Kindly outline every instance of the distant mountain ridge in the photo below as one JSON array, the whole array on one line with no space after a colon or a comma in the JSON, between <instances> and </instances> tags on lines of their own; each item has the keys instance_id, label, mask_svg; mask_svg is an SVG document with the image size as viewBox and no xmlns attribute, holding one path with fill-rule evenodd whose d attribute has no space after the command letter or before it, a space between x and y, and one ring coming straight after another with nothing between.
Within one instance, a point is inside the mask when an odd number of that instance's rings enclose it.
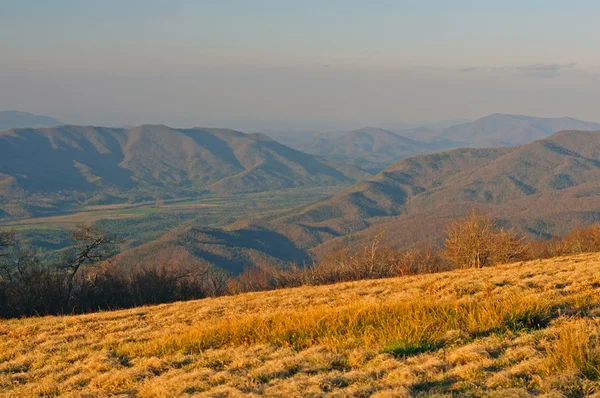
<instances>
[{"instance_id":1,"label":"distant mountain ridge","mask_svg":"<svg viewBox=\"0 0 600 398\"><path fill-rule=\"evenodd\" d=\"M584 130L589 131L600 130L600 123L587 122L569 118L542 118L518 115L493 114L477 120L448 127L441 125L439 129L434 126L428 127L418 127L400 130L390 130L368 127L344 133L319 137L309 142L296 142L289 144L297 149L329 159L351 162L356 165L374 170L380 170L399 160L413 156L465 147L481 148L523 145L549 136L561 130Z\"/></svg>"},{"instance_id":2,"label":"distant mountain ridge","mask_svg":"<svg viewBox=\"0 0 600 398\"><path fill-rule=\"evenodd\" d=\"M442 131L439 135L440 137L462 143L466 146L477 147L510 146L521 145L545 138L557 132L565 130L595 131L600 130L600 123L588 122L566 117L560 118L541 118L521 115L493 114L486 117L467 123L450 127Z\"/></svg>"},{"instance_id":3,"label":"distant mountain ridge","mask_svg":"<svg viewBox=\"0 0 600 398\"><path fill-rule=\"evenodd\" d=\"M64 124L56 119L47 116L37 115L25 112L15 111L0 111L0 131L17 128L31 128L52 127Z\"/></svg>"},{"instance_id":4,"label":"distant mountain ridge","mask_svg":"<svg viewBox=\"0 0 600 398\"><path fill-rule=\"evenodd\" d=\"M104 203L195 196L207 193L232 194L300 187L347 185L371 175L363 170L343 164L332 163L287 147L261 134L250 135L228 129L175 129L160 125L146 125L130 129L123 129L81 126L66 126L38 129L16 129L0 132L0 200L16 205L35 199L53 198L57 202L72 202Z\"/></svg>"},{"instance_id":5,"label":"distant mountain ridge","mask_svg":"<svg viewBox=\"0 0 600 398\"><path fill-rule=\"evenodd\" d=\"M378 128L366 127L339 135L325 138L319 138L307 144L297 146L300 150L333 160L348 161L353 161L357 164L378 163L383 164L394 161L401 157L411 156L417 153L427 152L430 148L427 144L404 137L390 131Z\"/></svg>"}]
</instances>

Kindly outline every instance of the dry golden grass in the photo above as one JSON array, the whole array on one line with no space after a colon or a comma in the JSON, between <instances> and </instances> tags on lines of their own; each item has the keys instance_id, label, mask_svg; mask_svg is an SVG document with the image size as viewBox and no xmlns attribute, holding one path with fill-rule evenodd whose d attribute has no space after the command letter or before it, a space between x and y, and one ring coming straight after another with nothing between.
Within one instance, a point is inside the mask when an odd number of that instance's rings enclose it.
<instances>
[{"instance_id":1,"label":"dry golden grass","mask_svg":"<svg viewBox=\"0 0 600 398\"><path fill-rule=\"evenodd\" d=\"M141 215L137 213L111 213L111 211L101 211L97 212L93 211L85 211L62 215L43 217L36 217L9 221L5 221L0 224L4 227L31 226L58 225L70 226L85 222L94 222L106 219L114 220L117 219L123 219L139 217Z\"/></svg>"},{"instance_id":2,"label":"dry golden grass","mask_svg":"<svg viewBox=\"0 0 600 398\"><path fill-rule=\"evenodd\" d=\"M109 220L124 219L140 217L147 214L163 210L176 210L181 211L199 209L197 208L215 207L219 205L215 204L196 203L170 204L168 203L162 206L150 205L125 205L121 204L111 205L91 206L87 207L85 211L75 212L61 215L12 220L0 222L1 226L9 227L14 226L34 226L55 225L70 226L85 222L87 223L105 220Z\"/></svg>"},{"instance_id":3,"label":"dry golden grass","mask_svg":"<svg viewBox=\"0 0 600 398\"><path fill-rule=\"evenodd\" d=\"M0 389L2 396L130 396L153 397L178 396L389 396L580 396L600 392L600 294L600 254L587 254L545 260L419 276L346 283L327 286L297 288L79 316L49 317L0 321Z\"/></svg>"}]
</instances>

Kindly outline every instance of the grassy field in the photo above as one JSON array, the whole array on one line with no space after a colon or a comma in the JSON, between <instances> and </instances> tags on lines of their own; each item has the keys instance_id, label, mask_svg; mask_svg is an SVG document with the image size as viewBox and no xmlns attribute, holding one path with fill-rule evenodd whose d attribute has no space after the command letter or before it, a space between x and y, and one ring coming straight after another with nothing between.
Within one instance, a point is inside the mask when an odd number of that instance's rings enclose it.
<instances>
[{"instance_id":1,"label":"grassy field","mask_svg":"<svg viewBox=\"0 0 600 398\"><path fill-rule=\"evenodd\" d=\"M147 202L86 206L74 211L65 211L64 213L51 216L0 221L0 227L8 227L18 229L43 229L61 227L70 227L83 222L91 223L101 220L115 220L138 217L159 212L167 213L180 212L201 212L210 208L217 207L222 209L215 209L219 213L242 213L248 215L266 215L306 204L327 196L339 190L341 187L327 187L323 188L290 189L265 193L245 194L225 196L208 196L204 198L167 200L160 202L153 201Z\"/></svg>"},{"instance_id":2,"label":"grassy field","mask_svg":"<svg viewBox=\"0 0 600 398\"><path fill-rule=\"evenodd\" d=\"M68 245L68 230L72 229L79 223L94 223L112 233L117 234L127 239L126 248L133 247L156 239L173 229L191 226L198 227L221 227L243 219L272 218L292 209L325 197L339 190L341 187L326 187L322 188L300 188L262 193L221 196L209 196L197 199L185 199L167 200L163 202L143 202L131 204L118 204L91 206L52 216L0 221L0 229L14 229L20 232L26 241L40 247L55 249Z\"/></svg>"},{"instance_id":3,"label":"grassy field","mask_svg":"<svg viewBox=\"0 0 600 398\"><path fill-rule=\"evenodd\" d=\"M92 210L73 213L69 214L46 217L29 218L29 219L4 222L1 226L6 227L14 228L18 230L27 229L42 229L74 226L79 223L92 223L100 220L109 219L119 219L130 218L153 213L160 210L159 208L137 208L138 209L102 210Z\"/></svg>"},{"instance_id":4,"label":"grassy field","mask_svg":"<svg viewBox=\"0 0 600 398\"><path fill-rule=\"evenodd\" d=\"M11 220L5 221L0 223L0 227L10 227L18 230L27 229L42 229L62 227L71 227L79 223L93 223L102 220L114 220L138 217L162 211L188 211L200 208L219 206L213 203L205 203L189 200L191 201L175 201L169 202L159 205L155 203L127 204L122 204L91 206L85 207L84 210L46 217L34 217L26 219Z\"/></svg>"},{"instance_id":5,"label":"grassy field","mask_svg":"<svg viewBox=\"0 0 600 398\"><path fill-rule=\"evenodd\" d=\"M79 316L33 318L0 322L0 390L3 396L105 396L114 395L152 397L201 395L206 396L386 396L475 396L522 397L543 395L551 397L584 396L600 391L600 295L600 254L586 254L482 269L274 291Z\"/></svg>"}]
</instances>

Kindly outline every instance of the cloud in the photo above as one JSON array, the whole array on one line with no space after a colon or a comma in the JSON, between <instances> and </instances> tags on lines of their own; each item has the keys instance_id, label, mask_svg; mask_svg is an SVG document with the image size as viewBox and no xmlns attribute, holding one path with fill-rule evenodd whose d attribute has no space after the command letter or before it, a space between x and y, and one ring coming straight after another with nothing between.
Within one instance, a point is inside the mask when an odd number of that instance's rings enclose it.
<instances>
[{"instance_id":1,"label":"cloud","mask_svg":"<svg viewBox=\"0 0 600 398\"><path fill-rule=\"evenodd\" d=\"M573 62L568 64L546 64L542 63L520 66L515 67L519 71L523 71L525 75L538 78L552 78L560 76L563 71L574 69L578 64Z\"/></svg>"}]
</instances>

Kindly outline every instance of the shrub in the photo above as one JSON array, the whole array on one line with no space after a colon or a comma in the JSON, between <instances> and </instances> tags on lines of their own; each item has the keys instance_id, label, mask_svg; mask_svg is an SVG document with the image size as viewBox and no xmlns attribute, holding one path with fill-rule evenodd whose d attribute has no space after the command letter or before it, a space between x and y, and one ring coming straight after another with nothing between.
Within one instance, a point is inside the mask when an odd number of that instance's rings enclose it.
<instances>
[{"instance_id":1,"label":"shrub","mask_svg":"<svg viewBox=\"0 0 600 398\"><path fill-rule=\"evenodd\" d=\"M437 248L423 244L422 245L418 245L412 249L405 252L401 253L398 265L398 275L403 275L420 274L440 272L454 268L453 264L448 261L440 255L441 251Z\"/></svg>"}]
</instances>

